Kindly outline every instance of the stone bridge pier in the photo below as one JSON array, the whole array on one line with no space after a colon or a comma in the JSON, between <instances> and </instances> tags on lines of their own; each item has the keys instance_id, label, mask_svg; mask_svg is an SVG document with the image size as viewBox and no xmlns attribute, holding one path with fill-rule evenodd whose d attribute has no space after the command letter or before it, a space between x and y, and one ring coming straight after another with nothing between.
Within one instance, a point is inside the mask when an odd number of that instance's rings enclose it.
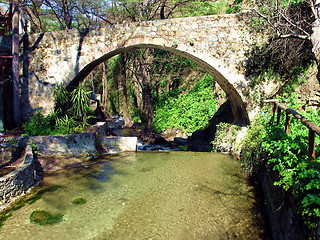
<instances>
[{"instance_id":1,"label":"stone bridge pier","mask_svg":"<svg viewBox=\"0 0 320 240\"><path fill-rule=\"evenodd\" d=\"M75 86L87 76L97 65L118 54L135 49L148 48L159 48L180 55L191 60L208 72L226 93L231 105L236 124L245 125L249 123L248 110L245 94L244 93L246 82L242 65L246 58L246 51L250 50L252 43L256 38L250 35L243 20L244 14L229 14L227 15L219 15L183 18L133 23L112 26L96 29L73 30L52 32L23 36L22 87L21 95L23 116L28 117L36 108L40 108L45 112L52 110L54 106L52 90L52 85L61 84L70 87Z\"/></svg>"}]
</instances>

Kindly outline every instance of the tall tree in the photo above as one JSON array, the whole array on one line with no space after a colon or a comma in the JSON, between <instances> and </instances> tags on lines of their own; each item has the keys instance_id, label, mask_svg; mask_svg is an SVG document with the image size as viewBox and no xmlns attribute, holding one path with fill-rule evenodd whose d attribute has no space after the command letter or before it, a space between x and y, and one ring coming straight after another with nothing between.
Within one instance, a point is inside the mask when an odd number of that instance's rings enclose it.
<instances>
[{"instance_id":1,"label":"tall tree","mask_svg":"<svg viewBox=\"0 0 320 240\"><path fill-rule=\"evenodd\" d=\"M101 98L102 110L104 114L107 119L109 118L108 100L108 84L106 74L106 69L105 62L103 62L102 65L102 75L101 79L102 83L102 91Z\"/></svg>"},{"instance_id":2,"label":"tall tree","mask_svg":"<svg viewBox=\"0 0 320 240\"><path fill-rule=\"evenodd\" d=\"M122 91L122 109L125 126L131 127L132 123L133 123L129 113L128 106L129 102L128 101L127 82L126 65L126 53L122 53L124 54L120 54L120 66L121 70L120 79Z\"/></svg>"},{"instance_id":3,"label":"tall tree","mask_svg":"<svg viewBox=\"0 0 320 240\"><path fill-rule=\"evenodd\" d=\"M12 6L11 4L12 10L12 53L13 57L12 64L12 68L13 90L13 97L14 121L16 125L20 125L21 121L20 96L20 89L21 87L19 71L19 11L20 13L19 6L19 0L12 0Z\"/></svg>"},{"instance_id":4,"label":"tall tree","mask_svg":"<svg viewBox=\"0 0 320 240\"><path fill-rule=\"evenodd\" d=\"M316 1L309 0L311 5L313 15L315 20L314 21L312 25L312 28L313 32L310 37L313 47L313 49L312 49L314 53L318 63L318 71L317 78L320 83L320 0L314 0Z\"/></svg>"}]
</instances>

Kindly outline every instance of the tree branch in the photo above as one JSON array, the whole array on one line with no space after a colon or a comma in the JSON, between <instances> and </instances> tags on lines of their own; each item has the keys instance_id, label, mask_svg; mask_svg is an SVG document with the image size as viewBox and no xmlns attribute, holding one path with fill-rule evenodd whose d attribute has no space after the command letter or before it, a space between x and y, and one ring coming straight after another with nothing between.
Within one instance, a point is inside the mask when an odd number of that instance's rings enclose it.
<instances>
[{"instance_id":1,"label":"tree branch","mask_svg":"<svg viewBox=\"0 0 320 240\"><path fill-rule=\"evenodd\" d=\"M312 11L314 16L316 20L320 20L320 17L318 8L320 7L319 4L320 6L320 2L319 0L315 0L315 3L313 0L309 0Z\"/></svg>"},{"instance_id":2,"label":"tree branch","mask_svg":"<svg viewBox=\"0 0 320 240\"><path fill-rule=\"evenodd\" d=\"M280 35L280 32L279 32L277 27L271 22L269 18L258 11L257 9L253 8L253 12L254 10L261 18L265 19L270 26L274 29L277 35Z\"/></svg>"},{"instance_id":3,"label":"tree branch","mask_svg":"<svg viewBox=\"0 0 320 240\"><path fill-rule=\"evenodd\" d=\"M282 13L279 11L278 11L285 20L292 26L303 32L305 34L300 34L292 32L291 33L283 34L280 31L275 24L272 23L269 18L261 13L256 9L254 8L253 10L262 18L266 20L267 22L274 30L275 31L278 38L292 38L290 37L297 38L306 40L310 40L311 39L311 35L301 28L295 24Z\"/></svg>"},{"instance_id":4,"label":"tree branch","mask_svg":"<svg viewBox=\"0 0 320 240\"><path fill-rule=\"evenodd\" d=\"M294 38L297 38L305 40L310 40L310 36L309 35L305 35L293 33L290 33L286 34L282 34L278 35L278 38L292 38L290 37Z\"/></svg>"},{"instance_id":5,"label":"tree branch","mask_svg":"<svg viewBox=\"0 0 320 240\"><path fill-rule=\"evenodd\" d=\"M286 17L288 16L286 16L280 11L278 11L281 16L292 26L301 31L306 35L307 35L310 40L310 34L296 24L291 21L292 20Z\"/></svg>"}]
</instances>

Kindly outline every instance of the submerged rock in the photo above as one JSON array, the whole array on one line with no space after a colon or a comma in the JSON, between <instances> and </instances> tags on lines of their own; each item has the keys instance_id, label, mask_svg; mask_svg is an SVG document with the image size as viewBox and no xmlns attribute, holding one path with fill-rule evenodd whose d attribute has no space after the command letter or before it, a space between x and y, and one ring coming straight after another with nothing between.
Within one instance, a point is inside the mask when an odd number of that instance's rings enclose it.
<instances>
[{"instance_id":1,"label":"submerged rock","mask_svg":"<svg viewBox=\"0 0 320 240\"><path fill-rule=\"evenodd\" d=\"M40 225L51 225L56 224L62 221L63 219L63 214L61 213L54 213L43 210L35 210L37 211L33 211L29 218L31 222Z\"/></svg>"}]
</instances>

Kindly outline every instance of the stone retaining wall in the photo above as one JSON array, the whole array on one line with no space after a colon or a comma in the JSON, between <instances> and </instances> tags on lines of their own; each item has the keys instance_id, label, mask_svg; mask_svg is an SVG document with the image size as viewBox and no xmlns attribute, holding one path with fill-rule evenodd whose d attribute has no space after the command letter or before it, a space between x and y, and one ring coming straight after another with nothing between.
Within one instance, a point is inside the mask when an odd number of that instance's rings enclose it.
<instances>
[{"instance_id":1,"label":"stone retaining wall","mask_svg":"<svg viewBox=\"0 0 320 240\"><path fill-rule=\"evenodd\" d=\"M119 137L121 136L113 137L109 137L103 136L105 137L100 137L99 141L101 146L105 153L109 153L109 154L127 151L136 151L137 149L137 145L138 141L137 137Z\"/></svg>"},{"instance_id":2,"label":"stone retaining wall","mask_svg":"<svg viewBox=\"0 0 320 240\"><path fill-rule=\"evenodd\" d=\"M36 145L38 156L94 156L98 156L98 151L96 146L96 142L97 136L96 132L92 131L92 132L81 133L75 134L56 136L41 136L31 137L28 142Z\"/></svg>"},{"instance_id":3,"label":"stone retaining wall","mask_svg":"<svg viewBox=\"0 0 320 240\"><path fill-rule=\"evenodd\" d=\"M28 189L36 184L41 179L37 173L36 169L37 169L35 160L33 156L31 147L27 146L25 151L23 163L15 170L4 176L0 178L0 206L8 203L13 201L17 198L23 195Z\"/></svg>"},{"instance_id":4,"label":"stone retaining wall","mask_svg":"<svg viewBox=\"0 0 320 240\"><path fill-rule=\"evenodd\" d=\"M278 186L274 186L274 182L276 181L276 176L272 171L265 167L261 168L258 176L259 180L264 196L267 217L268 217L273 238L277 240L296 240L307 239L307 235L303 226L302 219L297 215L293 205L291 203L290 199L286 196L284 191Z\"/></svg>"}]
</instances>

